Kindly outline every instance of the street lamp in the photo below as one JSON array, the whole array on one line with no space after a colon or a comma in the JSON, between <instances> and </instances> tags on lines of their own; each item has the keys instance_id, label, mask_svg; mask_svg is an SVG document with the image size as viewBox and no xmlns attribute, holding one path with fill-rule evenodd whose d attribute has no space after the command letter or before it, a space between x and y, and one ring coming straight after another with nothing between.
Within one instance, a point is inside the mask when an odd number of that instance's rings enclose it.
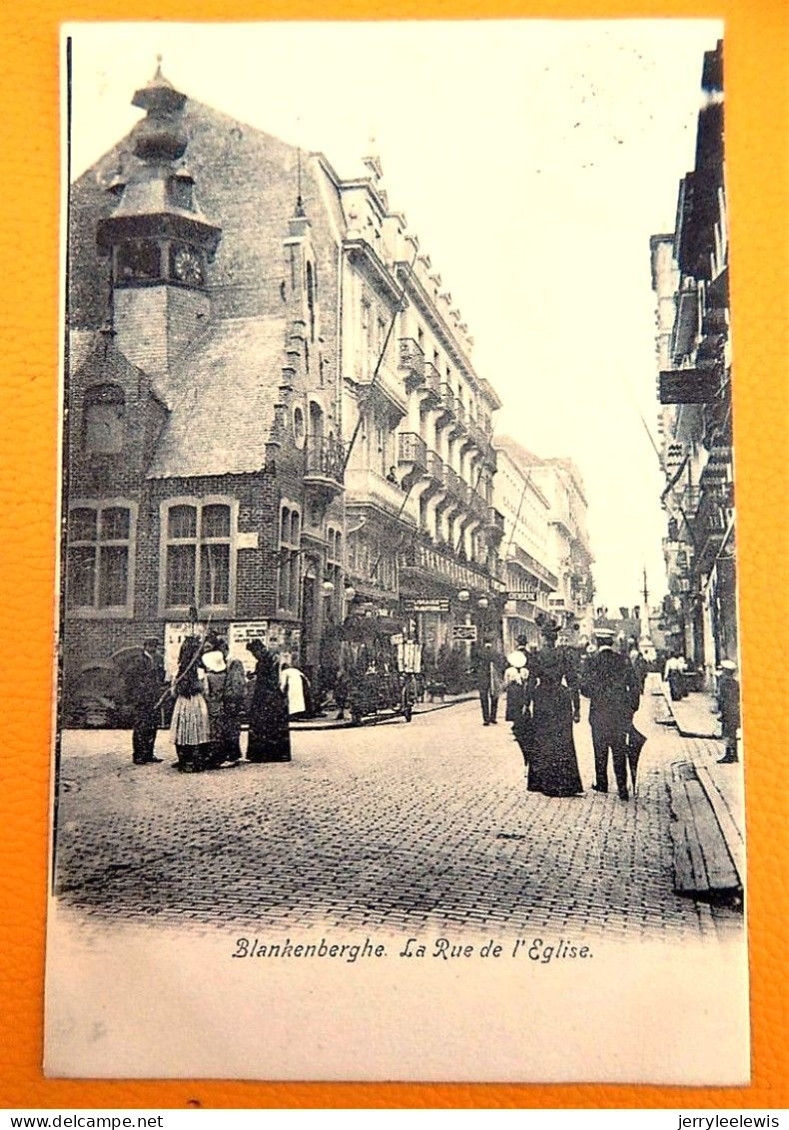
<instances>
[{"instance_id":1,"label":"street lamp","mask_svg":"<svg viewBox=\"0 0 789 1130\"><path fill-rule=\"evenodd\" d=\"M350 584L345 587L344 593L346 600L351 601L356 594L356 589Z\"/></svg>"},{"instance_id":2,"label":"street lamp","mask_svg":"<svg viewBox=\"0 0 789 1130\"><path fill-rule=\"evenodd\" d=\"M488 608L489 604L489 599L485 596L483 596L478 599L477 603L479 608L484 610Z\"/></svg>"},{"instance_id":3,"label":"street lamp","mask_svg":"<svg viewBox=\"0 0 789 1130\"><path fill-rule=\"evenodd\" d=\"M470 600L470 594L468 590L462 589L457 594L458 601L465 604Z\"/></svg>"}]
</instances>

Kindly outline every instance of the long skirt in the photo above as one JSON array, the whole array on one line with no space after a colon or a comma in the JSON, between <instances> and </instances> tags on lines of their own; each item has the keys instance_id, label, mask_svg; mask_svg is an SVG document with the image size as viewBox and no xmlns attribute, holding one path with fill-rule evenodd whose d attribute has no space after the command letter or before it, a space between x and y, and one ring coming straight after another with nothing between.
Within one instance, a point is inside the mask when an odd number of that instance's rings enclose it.
<instances>
[{"instance_id":1,"label":"long skirt","mask_svg":"<svg viewBox=\"0 0 789 1130\"><path fill-rule=\"evenodd\" d=\"M291 760L290 738L287 705L284 698L279 691L265 691L260 693L256 691L250 711L247 759L253 762L286 762Z\"/></svg>"},{"instance_id":2,"label":"long skirt","mask_svg":"<svg viewBox=\"0 0 789 1130\"><path fill-rule=\"evenodd\" d=\"M574 744L572 702L570 691L562 685L539 685L534 689L533 702L533 741L529 763L528 789L552 797L562 797L578 795L583 791Z\"/></svg>"},{"instance_id":3,"label":"long skirt","mask_svg":"<svg viewBox=\"0 0 789 1130\"><path fill-rule=\"evenodd\" d=\"M191 696L178 695L176 699L171 720L170 733L171 739L176 746L197 746L206 743L210 740L210 732L207 706L203 695L199 693Z\"/></svg>"}]
</instances>

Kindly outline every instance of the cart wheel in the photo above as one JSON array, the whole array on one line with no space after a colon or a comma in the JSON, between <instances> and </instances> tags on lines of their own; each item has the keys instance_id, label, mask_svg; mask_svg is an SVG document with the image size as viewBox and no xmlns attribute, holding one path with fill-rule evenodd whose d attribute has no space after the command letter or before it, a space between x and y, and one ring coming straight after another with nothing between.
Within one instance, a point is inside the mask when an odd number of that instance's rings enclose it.
<instances>
[{"instance_id":1,"label":"cart wheel","mask_svg":"<svg viewBox=\"0 0 789 1130\"><path fill-rule=\"evenodd\" d=\"M413 711L411 704L404 706L404 718L407 723L409 723L412 721Z\"/></svg>"}]
</instances>

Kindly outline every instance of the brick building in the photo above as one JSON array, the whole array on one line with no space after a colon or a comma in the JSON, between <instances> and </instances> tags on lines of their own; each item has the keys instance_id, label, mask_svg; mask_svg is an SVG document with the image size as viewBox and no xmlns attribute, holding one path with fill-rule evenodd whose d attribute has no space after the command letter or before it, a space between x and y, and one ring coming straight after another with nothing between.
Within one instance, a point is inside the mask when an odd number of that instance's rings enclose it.
<instances>
[{"instance_id":1,"label":"brick building","mask_svg":"<svg viewBox=\"0 0 789 1130\"><path fill-rule=\"evenodd\" d=\"M342 181L322 154L305 155L276 139L185 97L158 73L132 100L145 113L132 132L72 185L69 206L65 444L67 531L63 656L66 695L76 693L86 670L151 634L164 638L170 668L180 639L198 623L221 631L242 660L247 637L261 636L316 674L328 625L341 623L354 596L403 620L420 599L435 597L436 612L415 611L408 627L434 649L447 640L461 591L483 601L500 589L497 554L503 519L493 509L492 413L500 406L493 388L472 369L468 331L400 214L390 211L376 160L368 161L368 177Z\"/></svg>"}]
</instances>

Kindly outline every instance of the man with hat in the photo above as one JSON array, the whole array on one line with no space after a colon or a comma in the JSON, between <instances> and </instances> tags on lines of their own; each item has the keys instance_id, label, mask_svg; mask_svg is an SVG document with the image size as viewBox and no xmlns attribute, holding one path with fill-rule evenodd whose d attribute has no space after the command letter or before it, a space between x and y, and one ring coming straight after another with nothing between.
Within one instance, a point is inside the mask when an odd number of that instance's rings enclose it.
<instances>
[{"instance_id":1,"label":"man with hat","mask_svg":"<svg viewBox=\"0 0 789 1130\"><path fill-rule=\"evenodd\" d=\"M726 748L724 756L718 762L722 764L738 762L737 745L737 736L741 721L740 712L740 685L736 676L737 666L734 661L726 659L721 662L717 696L721 723L722 736L725 740Z\"/></svg>"},{"instance_id":2,"label":"man with hat","mask_svg":"<svg viewBox=\"0 0 789 1130\"><path fill-rule=\"evenodd\" d=\"M133 730L132 739L134 765L158 763L162 760L154 755L154 750L159 721L159 701L164 681L164 670L160 654L161 644L157 637L144 639L142 648L126 673L127 696L131 706Z\"/></svg>"},{"instance_id":3,"label":"man with hat","mask_svg":"<svg viewBox=\"0 0 789 1130\"><path fill-rule=\"evenodd\" d=\"M627 777L627 735L639 703L640 694L635 673L628 657L614 650L614 631L600 628L595 630L596 652L588 658L580 691L590 700L589 718L594 751L596 780L592 787L597 792L608 793L608 756L611 751L619 798L629 800Z\"/></svg>"}]
</instances>

